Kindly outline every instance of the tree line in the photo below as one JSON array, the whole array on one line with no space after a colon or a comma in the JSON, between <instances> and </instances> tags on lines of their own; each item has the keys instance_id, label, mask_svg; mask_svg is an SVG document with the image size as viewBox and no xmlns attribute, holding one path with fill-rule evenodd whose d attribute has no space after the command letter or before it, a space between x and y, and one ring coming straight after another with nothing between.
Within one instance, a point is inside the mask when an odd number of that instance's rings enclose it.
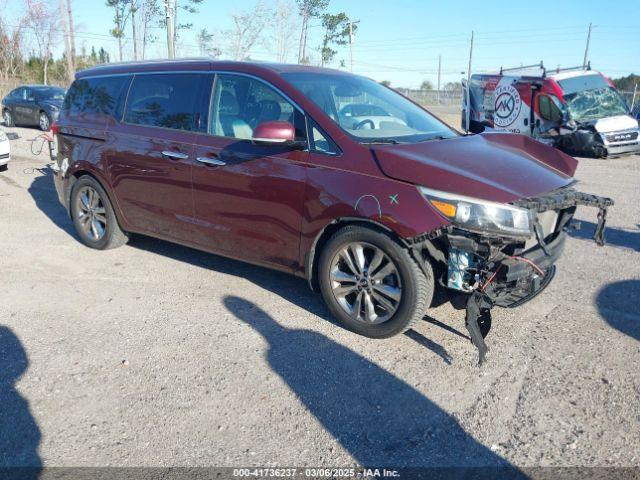
<instances>
[{"instance_id":1,"label":"tree line","mask_svg":"<svg viewBox=\"0 0 640 480\"><path fill-rule=\"evenodd\" d=\"M72 0L57 0L57 6L46 0L23 0L22 14L11 21L0 15L0 82L12 79L41 83L70 83L77 70L114 60L136 60L166 56L167 39L165 2L169 3L174 25L173 38L177 56L189 54L195 49L204 56L237 60L250 60L253 49L260 48L272 59L279 62L296 61L303 64L328 65L336 61L337 47L349 44L357 28L345 12L329 12L330 0L278 0L270 6L265 0L258 0L250 9L233 11L230 15L231 25L228 29L214 30L203 28L191 35L195 40L189 45L186 33L194 30L193 20L207 0L103 0L112 12L113 26L108 32L76 33ZM111 58L99 36L116 42L116 58ZM311 37L318 39L313 46L308 32L313 28L319 28L319 34ZM59 45L63 45L63 53L54 59ZM5 10L7 0L0 0L0 11ZM96 45L87 48L89 42ZM339 63L345 65L344 58Z\"/></svg>"}]
</instances>

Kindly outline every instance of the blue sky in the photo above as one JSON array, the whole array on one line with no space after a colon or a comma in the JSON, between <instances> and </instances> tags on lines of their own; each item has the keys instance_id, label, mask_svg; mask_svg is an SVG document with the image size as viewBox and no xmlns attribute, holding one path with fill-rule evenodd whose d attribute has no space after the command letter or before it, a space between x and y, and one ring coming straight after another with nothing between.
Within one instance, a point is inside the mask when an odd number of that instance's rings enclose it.
<instances>
[{"instance_id":1,"label":"blue sky","mask_svg":"<svg viewBox=\"0 0 640 480\"><path fill-rule=\"evenodd\" d=\"M609 76L618 77L634 72L640 74L640 29L638 0L618 0L612 2L565 0L510 1L502 0L476 2L411 0L331 0L329 12L343 12L360 22L354 49L354 72L379 80L390 80L394 86L417 87L425 78L435 84L438 56L442 55L442 82L458 81L467 68L470 32L475 31L473 71L495 70L502 65L514 66L535 63L543 59L548 67L579 65L582 61L589 21L594 24L589 57L593 66ZM112 13L103 0L72 0L78 33L78 48L105 47L116 60L117 44L107 33L112 26ZM184 32L178 53L188 56L199 55L194 34L203 27L211 31L223 31L231 27L230 12L252 9L256 0L204 0L199 14L190 16L188 20L194 24L193 32ZM252 50L250 57L263 60L274 58L268 46L261 43ZM315 49L322 33L317 20L310 32L310 48ZM9 17L20 15L22 0L8 0ZM343 59L348 63L348 49L340 47L334 67ZM167 44L150 48L152 57L163 56ZM297 48L295 34L290 61L294 61ZM49 0L57 10L58 0ZM163 38L163 30L157 29L159 39Z\"/></svg>"}]
</instances>

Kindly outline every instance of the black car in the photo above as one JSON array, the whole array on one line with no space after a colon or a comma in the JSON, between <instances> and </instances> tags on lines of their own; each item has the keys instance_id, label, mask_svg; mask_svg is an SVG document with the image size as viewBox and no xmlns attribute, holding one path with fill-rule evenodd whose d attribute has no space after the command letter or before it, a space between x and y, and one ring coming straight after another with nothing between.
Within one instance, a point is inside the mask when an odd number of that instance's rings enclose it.
<instances>
[{"instance_id":1,"label":"black car","mask_svg":"<svg viewBox=\"0 0 640 480\"><path fill-rule=\"evenodd\" d=\"M65 96L65 89L56 86L36 85L19 86L9 93L6 97L2 99L2 114L5 125L10 127L16 125L32 125L37 126L44 131L48 131L52 123L56 121Z\"/></svg>"}]
</instances>

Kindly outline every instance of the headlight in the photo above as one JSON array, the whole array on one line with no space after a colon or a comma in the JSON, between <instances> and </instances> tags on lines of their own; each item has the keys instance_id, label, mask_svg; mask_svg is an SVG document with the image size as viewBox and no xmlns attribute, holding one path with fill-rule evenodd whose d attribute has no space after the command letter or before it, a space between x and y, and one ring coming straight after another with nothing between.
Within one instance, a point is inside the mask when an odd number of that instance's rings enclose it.
<instances>
[{"instance_id":1,"label":"headlight","mask_svg":"<svg viewBox=\"0 0 640 480\"><path fill-rule=\"evenodd\" d=\"M433 190L423 187L419 187L420 191L427 199L442 215L461 228L478 232L490 232L509 236L528 237L532 236L532 227L531 212L526 209L520 208L506 204L490 202L479 199Z\"/></svg>"},{"instance_id":2,"label":"headlight","mask_svg":"<svg viewBox=\"0 0 640 480\"><path fill-rule=\"evenodd\" d=\"M8 140L8 138L6 134L3 130L0 130L0 142Z\"/></svg>"}]
</instances>

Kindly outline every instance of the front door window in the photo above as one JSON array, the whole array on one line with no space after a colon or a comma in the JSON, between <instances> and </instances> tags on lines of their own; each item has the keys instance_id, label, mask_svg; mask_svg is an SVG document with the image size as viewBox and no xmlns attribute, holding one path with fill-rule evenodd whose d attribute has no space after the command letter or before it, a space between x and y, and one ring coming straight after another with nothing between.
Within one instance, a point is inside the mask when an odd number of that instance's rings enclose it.
<instances>
[{"instance_id":1,"label":"front door window","mask_svg":"<svg viewBox=\"0 0 640 480\"><path fill-rule=\"evenodd\" d=\"M261 123L269 121L285 121L291 123L296 129L297 140L304 139L304 117L295 106L274 89L259 80L239 75L224 74L218 76L213 97L213 113L209 133L216 136L229 137L239 139L251 139L255 128Z\"/></svg>"}]
</instances>

